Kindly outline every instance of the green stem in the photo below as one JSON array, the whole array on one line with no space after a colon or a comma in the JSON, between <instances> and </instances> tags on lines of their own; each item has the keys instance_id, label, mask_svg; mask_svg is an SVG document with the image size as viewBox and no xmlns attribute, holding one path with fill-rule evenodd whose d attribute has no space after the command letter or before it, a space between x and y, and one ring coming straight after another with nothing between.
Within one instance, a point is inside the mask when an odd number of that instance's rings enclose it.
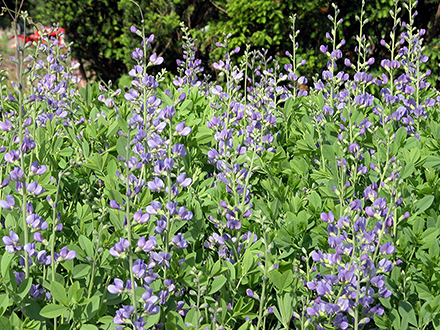
<instances>
[{"instance_id":1,"label":"green stem","mask_svg":"<svg viewBox=\"0 0 440 330\"><path fill-rule=\"evenodd\" d=\"M131 286L131 299L134 310L133 315L135 320L137 314L136 305L136 301L135 284L133 270L133 251L131 247L132 239L131 223L130 214L130 198L127 194L129 190L129 181L130 169L128 164L130 153L130 137L131 131L129 126L128 130L127 135L126 156L125 154L126 164L125 178L126 180L126 210L125 208L127 226L126 224L127 234L127 238L130 245L128 252L129 270L130 274ZM135 326L133 324L133 329L136 330Z\"/></svg>"},{"instance_id":2,"label":"green stem","mask_svg":"<svg viewBox=\"0 0 440 330\"><path fill-rule=\"evenodd\" d=\"M263 280L262 285L262 292L260 298L260 303L259 307L258 320L256 328L256 330L259 330L262 322L263 316L264 305L266 292L266 284L268 273L268 250L269 248L267 242L267 234L265 231L265 237L264 241L265 247L265 259L264 272L262 280ZM264 329L264 324L263 327Z\"/></svg>"}]
</instances>

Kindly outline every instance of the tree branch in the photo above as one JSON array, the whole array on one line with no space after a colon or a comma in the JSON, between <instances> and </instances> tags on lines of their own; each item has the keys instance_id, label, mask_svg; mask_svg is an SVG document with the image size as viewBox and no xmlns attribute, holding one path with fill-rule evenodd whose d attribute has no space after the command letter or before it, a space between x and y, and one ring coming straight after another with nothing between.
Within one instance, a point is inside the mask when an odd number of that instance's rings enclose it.
<instances>
[{"instance_id":1,"label":"tree branch","mask_svg":"<svg viewBox=\"0 0 440 330\"><path fill-rule=\"evenodd\" d=\"M213 7L215 7L219 10L224 13L228 16L229 16L228 12L224 9L219 6L212 0L209 1L215 6Z\"/></svg>"}]
</instances>

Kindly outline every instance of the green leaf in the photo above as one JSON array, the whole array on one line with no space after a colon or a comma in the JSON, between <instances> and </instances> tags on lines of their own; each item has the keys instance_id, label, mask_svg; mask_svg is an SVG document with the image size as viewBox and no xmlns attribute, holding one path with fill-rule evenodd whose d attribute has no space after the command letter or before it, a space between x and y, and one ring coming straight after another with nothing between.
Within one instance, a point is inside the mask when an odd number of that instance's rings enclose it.
<instances>
[{"instance_id":1,"label":"green leaf","mask_svg":"<svg viewBox=\"0 0 440 330\"><path fill-rule=\"evenodd\" d=\"M64 286L57 282L52 282L50 285L50 291L52 295L53 298L57 301L65 305L69 304L68 303L67 295L66 294L66 290Z\"/></svg>"},{"instance_id":2,"label":"green leaf","mask_svg":"<svg viewBox=\"0 0 440 330\"><path fill-rule=\"evenodd\" d=\"M94 252L93 245L89 239L85 236L84 235L80 235L79 238L79 244L81 248L85 251L87 257L92 258L94 257Z\"/></svg>"},{"instance_id":3,"label":"green leaf","mask_svg":"<svg viewBox=\"0 0 440 330\"><path fill-rule=\"evenodd\" d=\"M431 228L427 228L423 233L421 237L423 244L421 247L421 249L429 248L435 241L438 236L440 232L440 231L438 228L430 227Z\"/></svg>"},{"instance_id":4,"label":"green leaf","mask_svg":"<svg viewBox=\"0 0 440 330\"><path fill-rule=\"evenodd\" d=\"M3 316L1 316L0 319L0 328L3 330L11 330L12 328L11 323L10 325L9 319Z\"/></svg>"},{"instance_id":5,"label":"green leaf","mask_svg":"<svg viewBox=\"0 0 440 330\"><path fill-rule=\"evenodd\" d=\"M440 157L438 156L430 155L428 156L427 156L426 160L423 166L426 168L435 168L440 166Z\"/></svg>"},{"instance_id":6,"label":"green leaf","mask_svg":"<svg viewBox=\"0 0 440 330\"><path fill-rule=\"evenodd\" d=\"M244 274L247 274L251 268L252 268L254 259L253 256L252 252L250 250L246 250L246 251L243 258L243 263L242 265L244 270Z\"/></svg>"},{"instance_id":7,"label":"green leaf","mask_svg":"<svg viewBox=\"0 0 440 330\"><path fill-rule=\"evenodd\" d=\"M6 310L9 305L9 296L7 292L0 294L0 316L2 316Z\"/></svg>"},{"instance_id":8,"label":"green leaf","mask_svg":"<svg viewBox=\"0 0 440 330\"><path fill-rule=\"evenodd\" d=\"M81 316L82 320L82 321L86 322L94 317L99 309L100 303L100 297L95 295L90 300Z\"/></svg>"},{"instance_id":9,"label":"green leaf","mask_svg":"<svg viewBox=\"0 0 440 330\"><path fill-rule=\"evenodd\" d=\"M211 295L220 290L226 282L227 280L225 276L221 275L217 277L216 277L212 283L211 285L211 289L209 293L209 295Z\"/></svg>"},{"instance_id":10,"label":"green leaf","mask_svg":"<svg viewBox=\"0 0 440 330\"><path fill-rule=\"evenodd\" d=\"M32 278L29 277L22 281L19 286L18 289L17 295L18 295L20 299L24 299L25 296L28 295L30 289L32 285Z\"/></svg>"},{"instance_id":11,"label":"green leaf","mask_svg":"<svg viewBox=\"0 0 440 330\"><path fill-rule=\"evenodd\" d=\"M315 212L319 212L321 208L321 198L318 193L317 194L314 190L309 196L309 204L312 206L312 210Z\"/></svg>"},{"instance_id":12,"label":"green leaf","mask_svg":"<svg viewBox=\"0 0 440 330\"><path fill-rule=\"evenodd\" d=\"M413 215L420 214L430 207L434 200L434 196L430 195L428 195L423 198L415 203Z\"/></svg>"},{"instance_id":13,"label":"green leaf","mask_svg":"<svg viewBox=\"0 0 440 330\"><path fill-rule=\"evenodd\" d=\"M230 261L224 260L224 266L225 264L229 271L229 274L228 279L233 282L235 281L236 277L236 271L234 265L229 262Z\"/></svg>"},{"instance_id":14,"label":"green leaf","mask_svg":"<svg viewBox=\"0 0 440 330\"><path fill-rule=\"evenodd\" d=\"M40 315L43 317L51 319L54 318L58 317L64 314L68 309L68 308L62 305L53 304L49 304L42 308L41 312L40 310Z\"/></svg>"},{"instance_id":15,"label":"green leaf","mask_svg":"<svg viewBox=\"0 0 440 330\"><path fill-rule=\"evenodd\" d=\"M285 289L291 289L290 287L293 282L293 271L289 270L281 274L278 270L274 270L269 274L269 278L273 281L272 282L278 290L282 291L286 290L287 292L288 290Z\"/></svg>"},{"instance_id":16,"label":"green leaf","mask_svg":"<svg viewBox=\"0 0 440 330\"><path fill-rule=\"evenodd\" d=\"M88 264L79 264L74 267L72 274L74 279L78 279L86 277L90 272L91 266Z\"/></svg>"},{"instance_id":17,"label":"green leaf","mask_svg":"<svg viewBox=\"0 0 440 330\"><path fill-rule=\"evenodd\" d=\"M1 272L2 278L6 278L7 276L10 265L15 255L16 254L12 254L5 252L4 252L2 257L1 264Z\"/></svg>"},{"instance_id":18,"label":"green leaf","mask_svg":"<svg viewBox=\"0 0 440 330\"><path fill-rule=\"evenodd\" d=\"M116 147L118 154L123 156L124 158L126 154L127 141L127 138L123 137L119 137L116 144Z\"/></svg>"},{"instance_id":19,"label":"green leaf","mask_svg":"<svg viewBox=\"0 0 440 330\"><path fill-rule=\"evenodd\" d=\"M26 313L27 316L34 320L44 321L45 319L40 315L41 307L37 302L37 301L32 298L29 297L25 299L24 304L24 309Z\"/></svg>"},{"instance_id":20,"label":"green leaf","mask_svg":"<svg viewBox=\"0 0 440 330\"><path fill-rule=\"evenodd\" d=\"M212 130L207 127L203 126L199 127L198 128L197 133L195 137L195 141L196 140L198 144L204 144L208 143L213 139L213 135Z\"/></svg>"},{"instance_id":21,"label":"green leaf","mask_svg":"<svg viewBox=\"0 0 440 330\"><path fill-rule=\"evenodd\" d=\"M63 149L59 152L60 157L61 156L66 157L70 157L73 153L73 149L68 147L67 147Z\"/></svg>"},{"instance_id":22,"label":"green leaf","mask_svg":"<svg viewBox=\"0 0 440 330\"><path fill-rule=\"evenodd\" d=\"M68 296L69 303L74 303L77 297L76 298L77 293L80 289L80 283L77 281L76 281L69 287L67 296Z\"/></svg>"},{"instance_id":23,"label":"green leaf","mask_svg":"<svg viewBox=\"0 0 440 330\"><path fill-rule=\"evenodd\" d=\"M185 318L185 324L189 329L194 328L196 323L197 323L197 317L196 310L194 309L190 309L186 315Z\"/></svg>"},{"instance_id":24,"label":"green leaf","mask_svg":"<svg viewBox=\"0 0 440 330\"><path fill-rule=\"evenodd\" d=\"M405 179L411 176L413 173L415 169L414 164L412 163L408 163L404 168L401 175L402 179Z\"/></svg>"},{"instance_id":25,"label":"green leaf","mask_svg":"<svg viewBox=\"0 0 440 330\"><path fill-rule=\"evenodd\" d=\"M413 308L411 304L410 304L406 301L400 301L399 304L399 313L402 317L402 322L404 318L405 319L411 324L415 326L417 326L417 319Z\"/></svg>"},{"instance_id":26,"label":"green leaf","mask_svg":"<svg viewBox=\"0 0 440 330\"><path fill-rule=\"evenodd\" d=\"M416 285L416 289L419 295L419 297L417 298L429 301L433 300L434 298L428 286L422 283L417 283Z\"/></svg>"},{"instance_id":27,"label":"green leaf","mask_svg":"<svg viewBox=\"0 0 440 330\"><path fill-rule=\"evenodd\" d=\"M250 320L248 323L247 321L243 323L238 329L239 330L245 330L249 329L249 327L251 323Z\"/></svg>"}]
</instances>

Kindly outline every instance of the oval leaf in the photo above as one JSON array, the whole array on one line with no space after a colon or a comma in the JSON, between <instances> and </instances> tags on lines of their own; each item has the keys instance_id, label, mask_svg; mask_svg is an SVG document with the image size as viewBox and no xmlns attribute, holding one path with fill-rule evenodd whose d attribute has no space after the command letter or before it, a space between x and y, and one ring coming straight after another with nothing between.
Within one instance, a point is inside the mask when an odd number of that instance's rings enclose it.
<instances>
[{"instance_id":1,"label":"oval leaf","mask_svg":"<svg viewBox=\"0 0 440 330\"><path fill-rule=\"evenodd\" d=\"M43 317L52 319L60 316L64 314L68 309L68 308L62 305L50 304L48 305L47 305L40 311L40 315Z\"/></svg>"}]
</instances>

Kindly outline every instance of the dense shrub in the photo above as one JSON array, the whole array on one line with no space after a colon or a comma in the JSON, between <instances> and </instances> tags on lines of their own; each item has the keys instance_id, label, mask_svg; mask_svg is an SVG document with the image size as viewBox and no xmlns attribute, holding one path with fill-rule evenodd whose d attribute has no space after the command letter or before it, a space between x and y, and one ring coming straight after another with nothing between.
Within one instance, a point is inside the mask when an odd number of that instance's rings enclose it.
<instances>
[{"instance_id":1,"label":"dense shrub","mask_svg":"<svg viewBox=\"0 0 440 330\"><path fill-rule=\"evenodd\" d=\"M387 57L372 59L367 37L357 37L357 56L346 57L342 51L345 42L338 33L341 13L336 5L329 12L331 29L320 49L325 59L325 69L309 83L297 70L305 64L292 46L283 66L264 50L242 50L232 45L227 34L216 44L223 58L211 64L223 81L206 79L193 39L185 27L181 32L185 42L177 73L167 84L163 57L159 55L154 34L146 34L141 23L128 29L138 41L129 54L134 63L128 72L129 88L117 89L111 84L90 84L79 90L69 50L45 36L40 44L18 49L18 56L12 59L22 73L7 91L1 82L0 152L4 158L0 168L0 211L2 243L0 253L0 324L6 329L301 329L437 329L440 322L439 248L440 160L439 92L429 85L423 43L426 31L415 28L415 3L404 4L409 19L403 24L397 3L391 14L395 28L382 44L388 51ZM295 27L296 17L290 19L293 46L300 36ZM366 14L361 11L358 24L364 32ZM370 71L374 62L380 62L380 73Z\"/></svg>"}]
</instances>

